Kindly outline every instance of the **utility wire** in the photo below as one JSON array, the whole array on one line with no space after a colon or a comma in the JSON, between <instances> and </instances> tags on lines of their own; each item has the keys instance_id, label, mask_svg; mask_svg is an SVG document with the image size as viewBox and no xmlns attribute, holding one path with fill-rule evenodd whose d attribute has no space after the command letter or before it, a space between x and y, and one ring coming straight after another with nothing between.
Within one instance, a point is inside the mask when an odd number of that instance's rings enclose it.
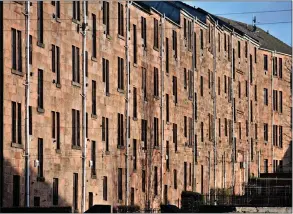
<instances>
[{"instance_id":1,"label":"utility wire","mask_svg":"<svg viewBox=\"0 0 293 214\"><path fill-rule=\"evenodd\" d=\"M215 15L232 15L236 14L234 15L239 14L247 14L262 13L267 13L282 12L287 12L292 10L285 9L283 10L277 10L261 11L252 11L242 12L228 13L214 14Z\"/></svg>"}]
</instances>

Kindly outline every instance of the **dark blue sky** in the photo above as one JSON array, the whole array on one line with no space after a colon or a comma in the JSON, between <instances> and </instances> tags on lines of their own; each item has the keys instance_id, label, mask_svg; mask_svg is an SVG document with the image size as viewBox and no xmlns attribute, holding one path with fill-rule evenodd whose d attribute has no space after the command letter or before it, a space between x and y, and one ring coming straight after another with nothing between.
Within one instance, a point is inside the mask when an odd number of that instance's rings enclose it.
<instances>
[{"instance_id":1,"label":"dark blue sky","mask_svg":"<svg viewBox=\"0 0 293 214\"><path fill-rule=\"evenodd\" d=\"M292 10L291 3L290 1L284 2L254 2L250 1L246 2L226 1L217 2L207 1L204 2L200 1L183 1L186 3L193 6L201 8L213 14L224 14L229 13L248 12L261 11L284 10ZM221 16L239 21L250 24L252 24L252 18L255 14L257 22L262 23L288 22L289 22L293 19L291 17L292 11L285 11L283 12L276 12L248 14L226 15L221 15ZM283 23L281 24L262 24L256 25L265 30L269 30L269 33L291 46L292 46L292 39L291 41L292 33L292 23Z\"/></svg>"}]
</instances>

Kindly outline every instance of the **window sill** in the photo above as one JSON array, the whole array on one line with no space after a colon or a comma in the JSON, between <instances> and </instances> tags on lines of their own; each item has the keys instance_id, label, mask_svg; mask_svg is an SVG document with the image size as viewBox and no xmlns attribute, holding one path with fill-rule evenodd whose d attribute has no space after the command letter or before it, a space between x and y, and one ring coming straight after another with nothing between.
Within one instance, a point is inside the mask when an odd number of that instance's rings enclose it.
<instances>
[{"instance_id":1,"label":"window sill","mask_svg":"<svg viewBox=\"0 0 293 214\"><path fill-rule=\"evenodd\" d=\"M24 73L17 70L11 69L11 73L16 75L21 76L23 77L24 75Z\"/></svg>"},{"instance_id":2,"label":"window sill","mask_svg":"<svg viewBox=\"0 0 293 214\"><path fill-rule=\"evenodd\" d=\"M72 17L72 22L76 24L80 25L80 21L73 18Z\"/></svg>"},{"instance_id":3,"label":"window sill","mask_svg":"<svg viewBox=\"0 0 293 214\"><path fill-rule=\"evenodd\" d=\"M168 125L172 124L168 121L165 123Z\"/></svg>"},{"instance_id":4,"label":"window sill","mask_svg":"<svg viewBox=\"0 0 293 214\"><path fill-rule=\"evenodd\" d=\"M61 150L59 149L57 149L55 150L57 154L61 154Z\"/></svg>"},{"instance_id":5,"label":"window sill","mask_svg":"<svg viewBox=\"0 0 293 214\"><path fill-rule=\"evenodd\" d=\"M39 177L38 175L37 180L39 182L45 182L45 178L43 177Z\"/></svg>"},{"instance_id":6,"label":"window sill","mask_svg":"<svg viewBox=\"0 0 293 214\"><path fill-rule=\"evenodd\" d=\"M117 88L117 91L120 93L124 94L125 92L123 89Z\"/></svg>"},{"instance_id":7,"label":"window sill","mask_svg":"<svg viewBox=\"0 0 293 214\"><path fill-rule=\"evenodd\" d=\"M81 147L76 145L72 145L72 149L77 150L81 150Z\"/></svg>"},{"instance_id":8,"label":"window sill","mask_svg":"<svg viewBox=\"0 0 293 214\"><path fill-rule=\"evenodd\" d=\"M37 42L37 46L42 47L40 48L45 48L45 44L39 41Z\"/></svg>"},{"instance_id":9,"label":"window sill","mask_svg":"<svg viewBox=\"0 0 293 214\"><path fill-rule=\"evenodd\" d=\"M91 179L97 179L97 175L96 174L92 174L91 177Z\"/></svg>"},{"instance_id":10,"label":"window sill","mask_svg":"<svg viewBox=\"0 0 293 214\"><path fill-rule=\"evenodd\" d=\"M118 34L118 38L124 40L125 40L125 37L122 35Z\"/></svg>"},{"instance_id":11,"label":"window sill","mask_svg":"<svg viewBox=\"0 0 293 214\"><path fill-rule=\"evenodd\" d=\"M106 34L106 38L109 40L112 40L112 37L108 34Z\"/></svg>"},{"instance_id":12,"label":"window sill","mask_svg":"<svg viewBox=\"0 0 293 214\"><path fill-rule=\"evenodd\" d=\"M37 107L37 112L42 113L46 112L45 111L43 108Z\"/></svg>"},{"instance_id":13,"label":"window sill","mask_svg":"<svg viewBox=\"0 0 293 214\"><path fill-rule=\"evenodd\" d=\"M97 58L92 56L91 59L92 61L97 62Z\"/></svg>"},{"instance_id":14,"label":"window sill","mask_svg":"<svg viewBox=\"0 0 293 214\"><path fill-rule=\"evenodd\" d=\"M76 87L80 87L79 88L81 87L80 83L73 81L72 80L72 85Z\"/></svg>"},{"instance_id":15,"label":"window sill","mask_svg":"<svg viewBox=\"0 0 293 214\"><path fill-rule=\"evenodd\" d=\"M55 19L57 23L61 23L60 17L59 17L55 18Z\"/></svg>"},{"instance_id":16,"label":"window sill","mask_svg":"<svg viewBox=\"0 0 293 214\"><path fill-rule=\"evenodd\" d=\"M159 51L159 48L154 46L153 48L155 51Z\"/></svg>"},{"instance_id":17,"label":"window sill","mask_svg":"<svg viewBox=\"0 0 293 214\"><path fill-rule=\"evenodd\" d=\"M125 147L124 145L117 145L117 148L122 150L126 148Z\"/></svg>"},{"instance_id":18,"label":"window sill","mask_svg":"<svg viewBox=\"0 0 293 214\"><path fill-rule=\"evenodd\" d=\"M137 63L133 63L134 68L135 67L138 67Z\"/></svg>"},{"instance_id":19,"label":"window sill","mask_svg":"<svg viewBox=\"0 0 293 214\"><path fill-rule=\"evenodd\" d=\"M136 121L139 119L137 117L133 117L133 120Z\"/></svg>"},{"instance_id":20,"label":"window sill","mask_svg":"<svg viewBox=\"0 0 293 214\"><path fill-rule=\"evenodd\" d=\"M91 118L96 119L99 117L95 114L91 114Z\"/></svg>"},{"instance_id":21,"label":"window sill","mask_svg":"<svg viewBox=\"0 0 293 214\"><path fill-rule=\"evenodd\" d=\"M106 96L110 97L110 93L108 92L106 92Z\"/></svg>"},{"instance_id":22,"label":"window sill","mask_svg":"<svg viewBox=\"0 0 293 214\"><path fill-rule=\"evenodd\" d=\"M56 83L56 88L62 89L61 88L61 84L60 83Z\"/></svg>"},{"instance_id":23,"label":"window sill","mask_svg":"<svg viewBox=\"0 0 293 214\"><path fill-rule=\"evenodd\" d=\"M17 143L11 142L11 147L16 148L23 149L23 144L19 144Z\"/></svg>"}]
</instances>

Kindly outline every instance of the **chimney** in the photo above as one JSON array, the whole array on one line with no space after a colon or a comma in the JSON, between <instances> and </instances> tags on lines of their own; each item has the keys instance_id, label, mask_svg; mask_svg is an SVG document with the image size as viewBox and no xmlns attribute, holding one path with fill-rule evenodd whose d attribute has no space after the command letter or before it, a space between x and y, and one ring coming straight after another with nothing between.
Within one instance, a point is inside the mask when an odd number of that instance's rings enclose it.
<instances>
[{"instance_id":1,"label":"chimney","mask_svg":"<svg viewBox=\"0 0 293 214\"><path fill-rule=\"evenodd\" d=\"M254 16L253 19L253 32L257 31L256 30L256 16Z\"/></svg>"}]
</instances>

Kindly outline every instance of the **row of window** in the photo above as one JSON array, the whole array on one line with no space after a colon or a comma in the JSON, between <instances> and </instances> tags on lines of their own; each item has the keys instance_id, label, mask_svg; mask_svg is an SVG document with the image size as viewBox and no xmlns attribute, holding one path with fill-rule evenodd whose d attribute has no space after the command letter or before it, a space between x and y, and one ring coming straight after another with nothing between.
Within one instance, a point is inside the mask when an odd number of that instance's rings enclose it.
<instances>
[{"instance_id":1,"label":"row of window","mask_svg":"<svg viewBox=\"0 0 293 214\"><path fill-rule=\"evenodd\" d=\"M281 80L283 76L283 74L282 76L283 72L283 62L282 58L273 57L273 64L272 62L273 74L274 76L278 76ZM264 54L264 70L267 71L268 71L268 55Z\"/></svg>"}]
</instances>

